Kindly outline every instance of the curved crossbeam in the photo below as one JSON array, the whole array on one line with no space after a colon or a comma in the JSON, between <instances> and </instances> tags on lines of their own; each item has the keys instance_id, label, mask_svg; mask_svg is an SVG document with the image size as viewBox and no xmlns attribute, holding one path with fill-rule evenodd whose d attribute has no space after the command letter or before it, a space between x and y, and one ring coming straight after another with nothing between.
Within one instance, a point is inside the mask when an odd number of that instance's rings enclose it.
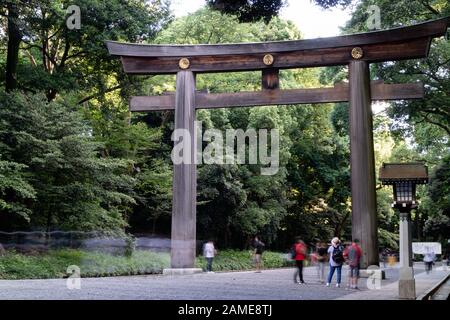
<instances>
[{"instance_id":1,"label":"curved crossbeam","mask_svg":"<svg viewBox=\"0 0 450 320\"><path fill-rule=\"evenodd\" d=\"M367 62L374 62L427 57L431 39L445 34L450 23L449 17L410 26L380 31L325 38L257 43L181 45L157 45L135 44L107 41L107 46L111 55L121 56L125 72L132 74L168 74L180 71L180 58L187 58L189 62L188 69L194 72L217 72L224 71L257 70L269 68L289 68L312 67L347 64L356 58L352 53L353 49L358 48L362 49L362 56L357 58ZM264 56L268 54L272 55L274 61L269 65L265 64Z\"/></svg>"}]
</instances>

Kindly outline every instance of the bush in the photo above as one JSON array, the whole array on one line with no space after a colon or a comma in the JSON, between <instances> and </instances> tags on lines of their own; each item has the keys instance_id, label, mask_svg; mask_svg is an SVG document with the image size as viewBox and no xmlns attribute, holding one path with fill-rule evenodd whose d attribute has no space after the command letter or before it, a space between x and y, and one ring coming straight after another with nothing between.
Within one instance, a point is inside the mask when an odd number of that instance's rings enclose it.
<instances>
[{"instance_id":1,"label":"bush","mask_svg":"<svg viewBox=\"0 0 450 320\"><path fill-rule=\"evenodd\" d=\"M73 265L80 267L81 277L95 277L152 274L161 274L164 268L170 267L170 254L139 250L131 251L126 256L119 256L97 251L85 251L77 249L59 249L46 252L25 255L12 251L7 251L0 259L0 279L30 279L53 278L65 278L69 276L67 268ZM214 258L213 269L217 271L227 271L250 270L254 269L253 256L252 251L223 250ZM294 261L286 259L285 254L267 251L263 255L263 268L270 269L294 266ZM205 258L199 256L196 260L196 267L202 268L206 266Z\"/></svg>"},{"instance_id":2,"label":"bush","mask_svg":"<svg viewBox=\"0 0 450 320\"><path fill-rule=\"evenodd\" d=\"M63 250L52 250L42 254L32 255L25 255L10 251L0 258L0 279L28 279L51 278L61 278L68 277L67 268L72 265L80 266L80 271L81 277L115 276L124 275L153 274L162 273L163 269L169 267L170 263L170 257L168 253L158 253L138 250L132 253L129 257L125 256L116 256L106 253L81 251L83 250L65 249Z\"/></svg>"},{"instance_id":3,"label":"bush","mask_svg":"<svg viewBox=\"0 0 450 320\"><path fill-rule=\"evenodd\" d=\"M254 269L253 256L253 252L251 251L223 250L218 253L213 262L213 270L218 271L250 270ZM277 252L265 251L262 256L262 264L263 268L268 269L288 267L294 266L296 264L291 260L287 260L284 254ZM201 268L206 268L206 262L203 257L198 257L196 261L196 267Z\"/></svg>"}]
</instances>

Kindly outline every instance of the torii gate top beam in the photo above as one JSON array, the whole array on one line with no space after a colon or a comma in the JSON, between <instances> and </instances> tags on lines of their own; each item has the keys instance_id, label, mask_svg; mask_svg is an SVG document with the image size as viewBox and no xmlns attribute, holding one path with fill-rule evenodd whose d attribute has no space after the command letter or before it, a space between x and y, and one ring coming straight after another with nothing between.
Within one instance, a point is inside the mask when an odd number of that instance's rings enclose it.
<instances>
[{"instance_id":1,"label":"torii gate top beam","mask_svg":"<svg viewBox=\"0 0 450 320\"><path fill-rule=\"evenodd\" d=\"M288 68L315 67L335 65L344 65L356 59L368 62L377 62L427 57L431 39L445 35L447 28L450 24L450 16L410 26L380 31L326 38L258 43L249 43L210 45L151 45L135 44L107 41L109 53L121 57L125 73L133 74L171 74L187 68L194 72L212 72L262 70L268 68ZM188 59L187 65L179 62L183 57ZM263 59L267 55L271 55L271 59Z\"/></svg>"}]
</instances>

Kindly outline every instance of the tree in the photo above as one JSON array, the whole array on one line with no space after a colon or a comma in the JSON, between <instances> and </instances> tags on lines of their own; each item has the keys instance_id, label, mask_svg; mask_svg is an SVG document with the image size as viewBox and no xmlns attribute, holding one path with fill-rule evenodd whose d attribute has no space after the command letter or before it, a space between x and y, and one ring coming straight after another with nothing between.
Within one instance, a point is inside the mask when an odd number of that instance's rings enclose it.
<instances>
[{"instance_id":1,"label":"tree","mask_svg":"<svg viewBox=\"0 0 450 320\"><path fill-rule=\"evenodd\" d=\"M6 219L13 221L17 221L17 220L29 222L31 211L25 204L29 201L35 199L36 193L33 187L27 180L24 174L25 165L9 161L0 160L0 211L4 216L0 217L0 221Z\"/></svg>"},{"instance_id":2,"label":"tree","mask_svg":"<svg viewBox=\"0 0 450 320\"><path fill-rule=\"evenodd\" d=\"M1 208L2 227L11 228L12 221L6 218L4 210L25 207L21 211L25 213L32 211L30 215L21 214L29 223L28 227L50 230L54 229L79 230L122 230L126 225L126 215L129 208L134 202L132 189L134 181L127 173L130 162L126 160L120 160L98 156L102 146L92 138L92 130L73 105L62 100L48 103L44 95L25 95L21 93L1 94L0 99L1 106L0 111L0 152L3 158L2 169L6 172L6 176L15 175L2 183L3 195L8 188L20 197L13 197L10 190L9 197L20 203ZM11 181L18 182L15 186L11 187Z\"/></svg>"},{"instance_id":3,"label":"tree","mask_svg":"<svg viewBox=\"0 0 450 320\"><path fill-rule=\"evenodd\" d=\"M450 80L448 76L450 57L450 43L443 38L433 40L429 58L420 60L408 60L403 62L374 64L373 70L377 77L386 81L396 83L422 81L425 87L425 99L414 101L400 101L392 104L388 114L400 124L406 122L411 125L406 130L411 130L416 124L427 123L439 127L443 135L450 136L450 111L447 107L450 103L448 94L450 86ZM375 4L379 6L382 14L382 27L387 28L401 26L450 15L450 6L448 1L442 0L432 2L416 0L412 1L397 1L380 0L376 1L361 1L356 8L351 20L346 24L345 33L367 31L366 21L368 14L367 6Z\"/></svg>"},{"instance_id":4,"label":"tree","mask_svg":"<svg viewBox=\"0 0 450 320\"><path fill-rule=\"evenodd\" d=\"M425 206L429 207L429 218L425 223L425 232L427 236L434 240L444 241L450 238L450 155L447 155L439 166L437 166L433 173L429 189L429 197L424 205Z\"/></svg>"},{"instance_id":5,"label":"tree","mask_svg":"<svg viewBox=\"0 0 450 320\"><path fill-rule=\"evenodd\" d=\"M205 0L211 9L220 11L226 14L229 14L237 16L240 22L255 22L262 19L267 23L274 17L278 15L280 10L286 3L282 0L230 0Z\"/></svg>"},{"instance_id":6,"label":"tree","mask_svg":"<svg viewBox=\"0 0 450 320\"><path fill-rule=\"evenodd\" d=\"M18 10L17 5L9 0L6 4L6 9L8 13L7 18L8 41L7 56L5 78L5 88L8 92L17 88L17 69L19 49L22 37L18 24Z\"/></svg>"},{"instance_id":7,"label":"tree","mask_svg":"<svg viewBox=\"0 0 450 320\"><path fill-rule=\"evenodd\" d=\"M6 89L10 90L18 87L31 92L45 91L48 101L53 100L58 92L79 88L90 94L80 98L80 102L117 89L122 86L110 78L119 69L117 61L110 59L105 44L105 40L117 40L135 42L151 39L170 20L168 2L161 0L124 2L117 0L110 1L84 0L77 1L76 5L80 8L81 20L81 29L69 29L66 24L67 15L66 11L73 1L61 0L56 1L44 0L19 1L9 0L0 5L0 11L3 15L8 26L8 58L6 68Z\"/></svg>"},{"instance_id":8,"label":"tree","mask_svg":"<svg viewBox=\"0 0 450 320\"><path fill-rule=\"evenodd\" d=\"M326 9L333 8L331 7L341 6L343 7L347 6L352 3L352 0L312 0L312 2Z\"/></svg>"}]
</instances>

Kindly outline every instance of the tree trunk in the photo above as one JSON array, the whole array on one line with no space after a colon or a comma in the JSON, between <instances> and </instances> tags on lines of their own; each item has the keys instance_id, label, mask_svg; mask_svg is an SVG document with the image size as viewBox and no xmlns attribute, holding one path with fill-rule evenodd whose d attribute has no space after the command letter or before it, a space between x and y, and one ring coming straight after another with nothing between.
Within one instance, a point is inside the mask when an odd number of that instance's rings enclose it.
<instances>
[{"instance_id":1,"label":"tree trunk","mask_svg":"<svg viewBox=\"0 0 450 320\"><path fill-rule=\"evenodd\" d=\"M18 11L16 5L12 3L7 3L8 15L8 40L7 51L6 74L6 83L5 87L7 92L9 92L17 88L17 67L19 54L19 50L20 44L22 40L22 36L19 28L17 24L18 18Z\"/></svg>"}]
</instances>

